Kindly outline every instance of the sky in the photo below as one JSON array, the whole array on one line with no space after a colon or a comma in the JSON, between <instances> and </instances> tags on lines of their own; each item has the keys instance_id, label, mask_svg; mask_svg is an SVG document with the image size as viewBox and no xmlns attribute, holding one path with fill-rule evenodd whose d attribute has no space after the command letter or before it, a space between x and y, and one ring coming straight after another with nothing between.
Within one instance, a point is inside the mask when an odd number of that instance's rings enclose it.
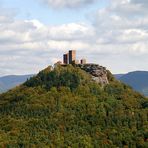
<instances>
[{"instance_id":1,"label":"sky","mask_svg":"<svg viewBox=\"0 0 148 148\"><path fill-rule=\"evenodd\" d=\"M73 0L23 0L25 1L17 0L0 0L0 76L16 74L18 75L25 74L34 74L45 68L49 65L53 65L57 61L62 59L62 54L67 52L68 50L73 49L77 50L77 59L86 58L89 63L96 63L106 67L113 73L126 73L131 71L142 70L148 71L148 8L148 0Z\"/></svg>"}]
</instances>

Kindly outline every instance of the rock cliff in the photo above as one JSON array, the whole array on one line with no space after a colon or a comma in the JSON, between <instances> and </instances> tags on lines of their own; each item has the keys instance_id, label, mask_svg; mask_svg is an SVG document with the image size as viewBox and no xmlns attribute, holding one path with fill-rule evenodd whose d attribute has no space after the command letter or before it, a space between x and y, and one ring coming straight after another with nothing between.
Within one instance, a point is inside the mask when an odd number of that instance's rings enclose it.
<instances>
[{"instance_id":1,"label":"rock cliff","mask_svg":"<svg viewBox=\"0 0 148 148\"><path fill-rule=\"evenodd\" d=\"M76 66L87 72L92 75L92 79L96 81L96 82L101 84L103 86L107 84L109 84L108 78L107 75L107 69L104 67L97 64L77 64Z\"/></svg>"}]
</instances>

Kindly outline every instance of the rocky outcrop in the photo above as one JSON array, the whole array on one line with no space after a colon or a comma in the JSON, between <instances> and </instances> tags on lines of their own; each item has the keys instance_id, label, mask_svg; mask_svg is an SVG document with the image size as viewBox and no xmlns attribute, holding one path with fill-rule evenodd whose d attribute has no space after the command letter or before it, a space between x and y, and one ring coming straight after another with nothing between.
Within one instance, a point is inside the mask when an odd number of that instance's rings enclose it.
<instances>
[{"instance_id":1,"label":"rocky outcrop","mask_svg":"<svg viewBox=\"0 0 148 148\"><path fill-rule=\"evenodd\" d=\"M77 64L77 68L78 67L92 75L92 79L103 86L107 84L109 84L108 77L107 76L107 72L106 68L97 64Z\"/></svg>"}]
</instances>

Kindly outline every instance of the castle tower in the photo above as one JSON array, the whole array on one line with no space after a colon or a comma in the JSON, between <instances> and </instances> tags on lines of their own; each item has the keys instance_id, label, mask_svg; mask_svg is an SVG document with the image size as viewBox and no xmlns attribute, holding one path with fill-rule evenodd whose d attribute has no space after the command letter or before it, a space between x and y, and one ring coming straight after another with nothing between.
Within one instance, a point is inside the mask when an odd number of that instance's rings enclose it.
<instances>
[{"instance_id":1,"label":"castle tower","mask_svg":"<svg viewBox=\"0 0 148 148\"><path fill-rule=\"evenodd\" d=\"M68 60L69 54L67 53L68 54L64 54L63 57L63 64L68 64Z\"/></svg>"},{"instance_id":2,"label":"castle tower","mask_svg":"<svg viewBox=\"0 0 148 148\"><path fill-rule=\"evenodd\" d=\"M81 59L81 64L86 64L86 59Z\"/></svg>"},{"instance_id":3,"label":"castle tower","mask_svg":"<svg viewBox=\"0 0 148 148\"><path fill-rule=\"evenodd\" d=\"M74 50L70 50L69 53L69 64L72 64L75 60L76 62L76 51Z\"/></svg>"}]
</instances>

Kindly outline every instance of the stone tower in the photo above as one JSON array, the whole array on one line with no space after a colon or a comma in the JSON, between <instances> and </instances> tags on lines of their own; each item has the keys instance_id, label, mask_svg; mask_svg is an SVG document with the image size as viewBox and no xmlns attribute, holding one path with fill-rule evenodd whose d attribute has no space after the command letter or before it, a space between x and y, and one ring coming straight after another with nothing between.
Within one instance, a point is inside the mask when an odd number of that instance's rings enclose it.
<instances>
[{"instance_id":1,"label":"stone tower","mask_svg":"<svg viewBox=\"0 0 148 148\"><path fill-rule=\"evenodd\" d=\"M81 61L81 64L86 64L86 59L81 59L80 63Z\"/></svg>"},{"instance_id":2,"label":"stone tower","mask_svg":"<svg viewBox=\"0 0 148 148\"><path fill-rule=\"evenodd\" d=\"M70 50L69 53L69 64L71 64L76 61L76 51L74 50Z\"/></svg>"},{"instance_id":3,"label":"stone tower","mask_svg":"<svg viewBox=\"0 0 148 148\"><path fill-rule=\"evenodd\" d=\"M64 54L63 57L63 64L68 64L69 54L67 53L68 54Z\"/></svg>"}]
</instances>

